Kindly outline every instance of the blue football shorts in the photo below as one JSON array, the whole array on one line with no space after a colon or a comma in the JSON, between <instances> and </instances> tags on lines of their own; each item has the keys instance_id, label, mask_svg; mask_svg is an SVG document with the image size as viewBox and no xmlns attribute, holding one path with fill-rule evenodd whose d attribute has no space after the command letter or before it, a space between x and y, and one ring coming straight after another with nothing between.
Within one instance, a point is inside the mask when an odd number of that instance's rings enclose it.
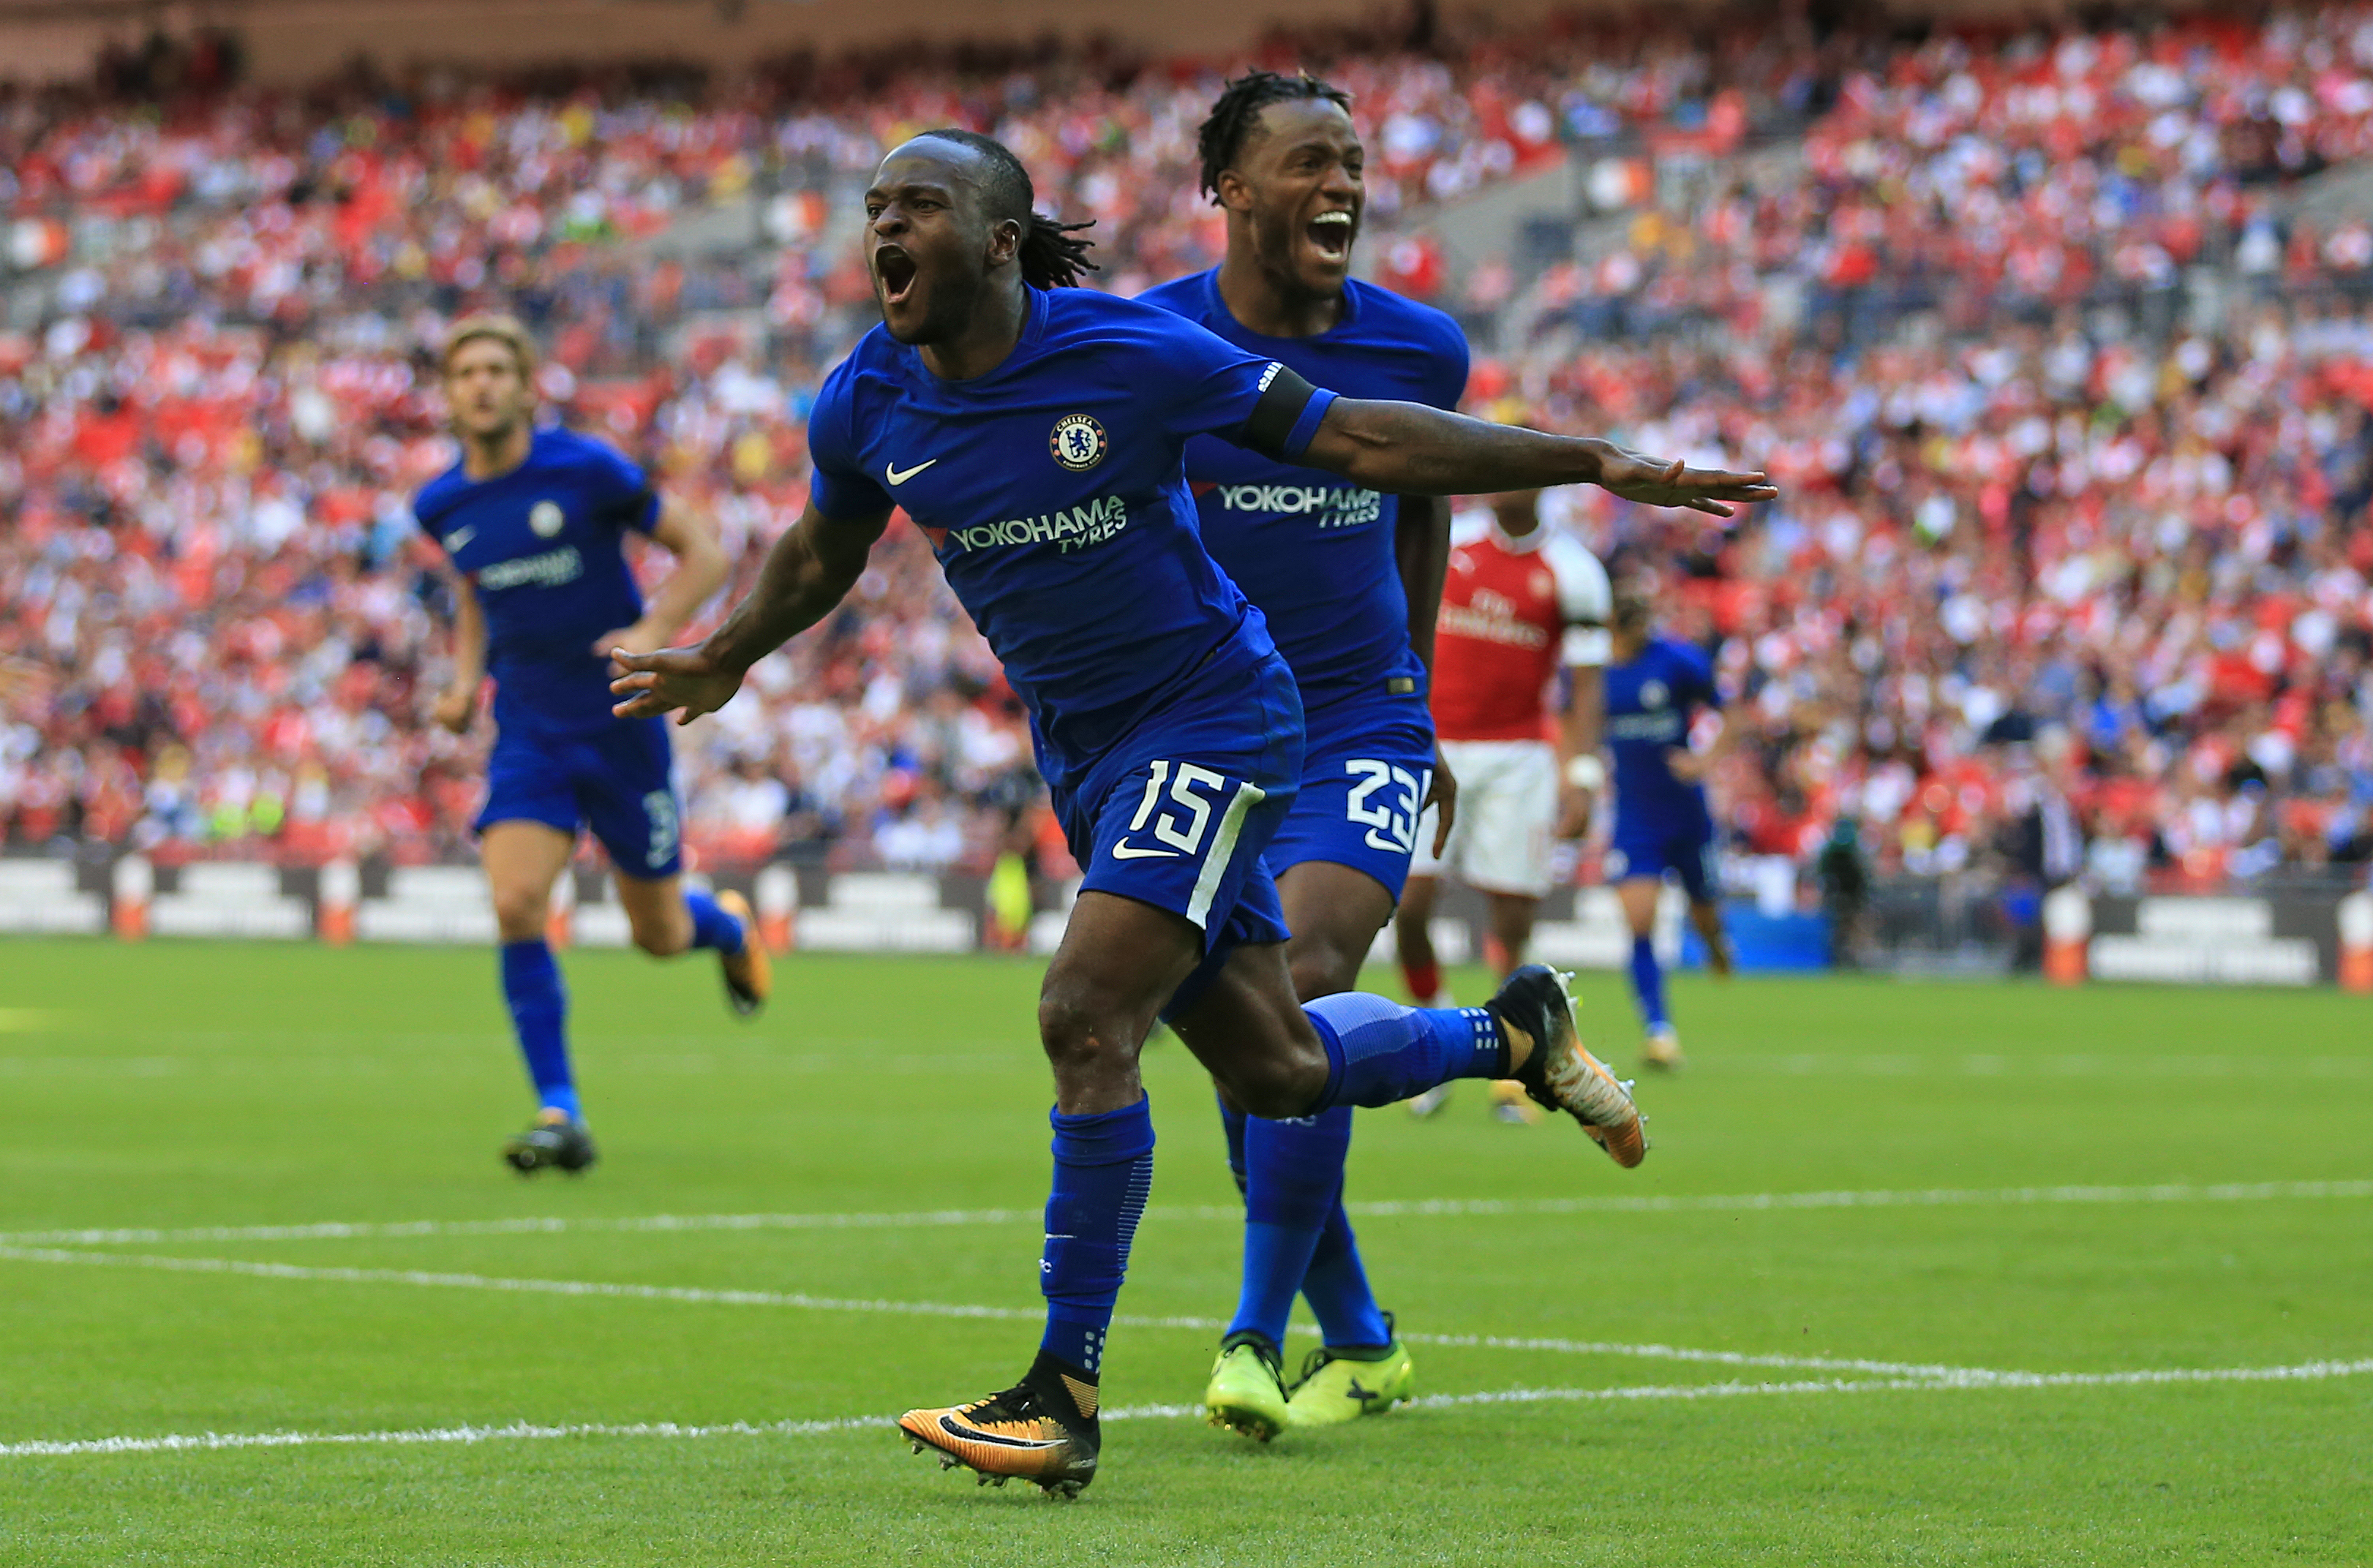
<instances>
[{"instance_id":1,"label":"blue football shorts","mask_svg":"<svg viewBox=\"0 0 2373 1568\"><path fill-rule=\"evenodd\" d=\"M622 876L654 880L675 875L681 867L681 809L673 781L666 719L615 720L599 729L555 735L506 729L499 732L490 758L486 800L473 825L480 833L497 821L537 821L571 835L589 827Z\"/></svg>"},{"instance_id":2,"label":"blue football shorts","mask_svg":"<svg viewBox=\"0 0 2373 1568\"><path fill-rule=\"evenodd\" d=\"M1324 862L1349 866L1374 878L1398 902L1415 854L1421 809L1432 782L1435 749L1431 723L1422 697L1400 697L1332 706L1311 719L1299 797L1264 855L1272 874L1306 862Z\"/></svg>"},{"instance_id":3,"label":"blue football shorts","mask_svg":"<svg viewBox=\"0 0 2373 1568\"><path fill-rule=\"evenodd\" d=\"M1662 880L1668 872L1677 877L1691 901L1701 903L1714 901L1719 879L1715 859L1714 836L1711 824L1631 823L1623 820L1619 814L1606 863L1606 878L1611 882L1644 877Z\"/></svg>"},{"instance_id":4,"label":"blue football shorts","mask_svg":"<svg viewBox=\"0 0 2373 1568\"><path fill-rule=\"evenodd\" d=\"M1262 854L1292 807L1302 773L1303 738L1300 695L1283 658L1270 654L1249 670L1201 683L1190 681L1111 747L1081 779L1052 800L1074 857L1083 868L1082 889L1128 897L1180 914L1202 931L1204 962L1175 994L1165 1015L1190 1007L1236 947L1286 940L1282 906Z\"/></svg>"}]
</instances>

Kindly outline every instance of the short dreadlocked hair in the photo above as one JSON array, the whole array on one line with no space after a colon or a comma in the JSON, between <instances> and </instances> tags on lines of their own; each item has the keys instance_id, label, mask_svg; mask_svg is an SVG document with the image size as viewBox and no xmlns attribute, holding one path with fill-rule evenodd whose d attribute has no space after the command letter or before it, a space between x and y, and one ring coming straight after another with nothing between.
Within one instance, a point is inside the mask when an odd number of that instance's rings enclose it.
<instances>
[{"instance_id":1,"label":"short dreadlocked hair","mask_svg":"<svg viewBox=\"0 0 2373 1568\"><path fill-rule=\"evenodd\" d=\"M949 141L980 154L988 169L982 192L992 222L1012 221L1023 226L1017 259L1024 283L1038 289L1074 286L1081 282L1085 271L1101 270L1085 256L1092 243L1072 237L1093 223L1065 224L1035 211L1035 187L1023 165L1009 148L992 137L960 128L940 128L920 133L918 137Z\"/></svg>"},{"instance_id":2,"label":"short dreadlocked hair","mask_svg":"<svg viewBox=\"0 0 2373 1568\"><path fill-rule=\"evenodd\" d=\"M1272 103L1317 99L1328 100L1349 112L1353 99L1349 93L1303 71L1291 77L1257 68L1243 76L1228 82L1197 134L1200 163L1199 190L1217 203L1217 179L1236 160L1257 122L1260 111Z\"/></svg>"}]
</instances>

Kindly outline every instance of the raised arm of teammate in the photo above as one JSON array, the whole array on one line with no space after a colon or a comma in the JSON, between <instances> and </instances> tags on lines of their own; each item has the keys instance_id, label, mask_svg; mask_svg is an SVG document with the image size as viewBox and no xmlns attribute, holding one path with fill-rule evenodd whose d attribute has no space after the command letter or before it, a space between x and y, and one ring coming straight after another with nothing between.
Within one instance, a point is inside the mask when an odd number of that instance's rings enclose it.
<instances>
[{"instance_id":1,"label":"raised arm of teammate","mask_svg":"<svg viewBox=\"0 0 2373 1568\"><path fill-rule=\"evenodd\" d=\"M1773 500L1779 494L1761 472L1743 473L1691 469L1682 459L1662 460L1631 452L1604 438L1563 436L1476 420L1417 403L1337 399L1327 407L1300 460L1374 489L1434 495L1488 493L1593 482L1640 504L1689 508L1723 517L1734 515L1729 504Z\"/></svg>"},{"instance_id":2,"label":"raised arm of teammate","mask_svg":"<svg viewBox=\"0 0 2373 1568\"><path fill-rule=\"evenodd\" d=\"M1559 715L1559 735L1556 746L1559 786L1559 809L1553 834L1561 840L1575 840L1588 830L1593 799L1603 786L1604 766L1597 755L1603 724L1604 700L1604 667L1593 664L1568 666L1569 690L1565 704Z\"/></svg>"},{"instance_id":3,"label":"raised arm of teammate","mask_svg":"<svg viewBox=\"0 0 2373 1568\"><path fill-rule=\"evenodd\" d=\"M611 656L627 672L611 683L620 700L612 710L621 717L651 716L680 709L679 724L723 706L736 692L751 665L817 621L839 603L862 575L871 549L887 525L888 514L848 519L827 518L811 503L770 551L755 587L712 634L696 646L645 653L618 648Z\"/></svg>"},{"instance_id":4,"label":"raised arm of teammate","mask_svg":"<svg viewBox=\"0 0 2373 1568\"><path fill-rule=\"evenodd\" d=\"M1394 545L1397 565L1408 605L1408 621L1411 649L1431 678L1433 663L1436 622L1445 582L1452 528L1451 509L1445 497L1408 494L1397 498ZM1432 852L1437 857L1444 851L1455 819L1458 783L1436 742L1431 784L1420 807L1440 807Z\"/></svg>"},{"instance_id":5,"label":"raised arm of teammate","mask_svg":"<svg viewBox=\"0 0 2373 1568\"><path fill-rule=\"evenodd\" d=\"M1693 749L1685 745L1673 749L1666 758L1673 776L1687 783L1702 783L1708 780L1722 759L1735 747L1740 728L1729 713L1722 713L1720 727L1703 749Z\"/></svg>"},{"instance_id":6,"label":"raised arm of teammate","mask_svg":"<svg viewBox=\"0 0 2373 1568\"><path fill-rule=\"evenodd\" d=\"M1556 754L1559 804L1554 833L1561 840L1579 839L1588 830L1595 797L1604 789L1605 769L1598 754L1603 734L1605 704L1604 668L1609 656L1614 590L1604 565L1588 551L1570 538L1553 537L1544 545L1543 557L1554 575L1561 620L1561 659L1568 678L1567 698L1558 718Z\"/></svg>"},{"instance_id":7,"label":"raised arm of teammate","mask_svg":"<svg viewBox=\"0 0 2373 1568\"><path fill-rule=\"evenodd\" d=\"M485 616L469 575L454 569L448 575L455 596L456 612L453 632L453 669L450 680L436 700L433 715L438 724L456 734L466 733L473 723L486 668L487 639Z\"/></svg>"},{"instance_id":8,"label":"raised arm of teammate","mask_svg":"<svg viewBox=\"0 0 2373 1568\"><path fill-rule=\"evenodd\" d=\"M646 653L663 647L725 581L731 568L712 526L705 517L673 508L662 511L649 536L675 557L674 568L653 590L639 621L598 639L593 651L599 656L620 646L633 653Z\"/></svg>"}]
</instances>

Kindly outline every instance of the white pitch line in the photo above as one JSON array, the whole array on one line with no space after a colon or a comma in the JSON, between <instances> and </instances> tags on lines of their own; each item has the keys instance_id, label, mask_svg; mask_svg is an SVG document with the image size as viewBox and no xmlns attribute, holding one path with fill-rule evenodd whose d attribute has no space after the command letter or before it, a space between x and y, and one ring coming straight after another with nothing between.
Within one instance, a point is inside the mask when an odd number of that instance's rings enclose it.
<instances>
[{"instance_id":1,"label":"white pitch line","mask_svg":"<svg viewBox=\"0 0 2373 1568\"><path fill-rule=\"evenodd\" d=\"M639 1299L701 1305L767 1306L859 1313L1003 1320L1039 1320L1044 1311L986 1306L824 1297L797 1293L645 1284L633 1283L497 1277L463 1272L294 1265L255 1260L113 1253L0 1246L0 1260L123 1267L177 1272L227 1274L258 1278L346 1283L385 1283L567 1296ZM1137 1326L1218 1327L1216 1319L1134 1319Z\"/></svg>"},{"instance_id":2,"label":"white pitch line","mask_svg":"<svg viewBox=\"0 0 2373 1568\"><path fill-rule=\"evenodd\" d=\"M2170 1183L2138 1186L2075 1185L1996 1189L1941 1189L1898 1191L1850 1191L1713 1195L1626 1195L1566 1199L1378 1201L1346 1204L1347 1212L1364 1217L1409 1216L1469 1216L1620 1213L1745 1212L1868 1208L2065 1204L2134 1204L2251 1202L2299 1199L2373 1197L2373 1179L2205 1184Z\"/></svg>"},{"instance_id":3,"label":"white pitch line","mask_svg":"<svg viewBox=\"0 0 2373 1568\"><path fill-rule=\"evenodd\" d=\"M707 1305L777 1307L817 1311L998 1321L1041 1321L1044 1309L967 1304L826 1297L800 1293L590 1281L499 1277L459 1272L295 1265L250 1260L0 1247L0 1260L118 1267L321 1283L381 1284ZM1942 1380L1957 1387L2040 1386L2111 1375L2040 1374L1942 1365L1723 1351L1690 1347L1561 1338L1412 1333L1402 1336L1411 1344L1652 1360L1742 1367L1851 1372L1916 1382ZM1216 1332L1226 1327L1221 1318L1119 1314L1112 1319L1116 1327ZM2129 1381L2198 1380L2211 1374L2114 1374ZM2314 1363L2311 1366L2372 1367L2367 1364ZM2214 1377L2243 1376L2243 1373L2214 1373ZM1294 1325L1296 1333L1312 1332L1306 1325Z\"/></svg>"},{"instance_id":4,"label":"white pitch line","mask_svg":"<svg viewBox=\"0 0 2373 1568\"><path fill-rule=\"evenodd\" d=\"M2373 1075L2373 1059L2341 1054L2270 1059L2223 1054L2143 1054L2062 1053L2040 1055L2000 1053L1936 1054L1826 1052L1732 1053L1710 1060L1714 1072L1797 1076L1837 1075L1895 1077L1948 1074L1977 1077L2128 1077L2139 1079L2215 1077L2274 1077L2356 1078Z\"/></svg>"},{"instance_id":5,"label":"white pitch line","mask_svg":"<svg viewBox=\"0 0 2373 1568\"><path fill-rule=\"evenodd\" d=\"M2373 1373L2373 1358L2263 1367L2149 1369L2088 1374L1988 1373L1980 1377L1917 1377L1879 1380L1810 1379L1784 1382L1587 1388L1527 1388L1420 1397L1409 1402L1416 1409L1586 1401L1681 1401L1753 1396L2157 1386L2206 1383L2319 1381ZM894 1417L883 1415L775 1423L538 1424L527 1423L354 1433L200 1434L0 1443L0 1458L91 1456L328 1446L475 1445L483 1442L594 1437L693 1439L723 1436L821 1435L892 1426ZM1200 1406L1156 1403L1107 1411L1105 1421L1199 1419L1206 1413Z\"/></svg>"},{"instance_id":6,"label":"white pitch line","mask_svg":"<svg viewBox=\"0 0 2373 1568\"><path fill-rule=\"evenodd\" d=\"M825 1297L799 1293L587 1281L498 1277L460 1272L295 1265L263 1261L0 1247L0 1260L140 1269L319 1283L401 1285L707 1305L779 1307L819 1311L1002 1321L1041 1321L1044 1309L963 1304ZM1979 1369L1853 1359L1773 1355L1670 1346L1549 1338L1411 1333L1402 1336L1414 1344L1644 1359L1740 1366L1846 1371L1900 1376L1956 1376ZM1227 1325L1213 1317L1121 1315L1112 1320L1118 1327L1218 1332Z\"/></svg>"},{"instance_id":7,"label":"white pitch line","mask_svg":"<svg viewBox=\"0 0 2373 1568\"><path fill-rule=\"evenodd\" d=\"M1982 1206L2159 1204L2373 1198L2373 1179L2243 1183L1810 1191L1695 1195L1648 1194L1516 1200L1476 1199L1385 1200L1350 1202L1345 1209L1356 1218L1460 1217ZM519 1217L459 1221L348 1222L179 1228L92 1228L0 1234L0 1245L40 1246L159 1245L198 1242L403 1238L572 1233L672 1233L960 1227L1037 1223L1044 1217L1038 1208L988 1208L895 1213L758 1214L615 1217ZM1150 1219L1238 1220L1244 1211L1237 1205L1156 1205L1146 1212Z\"/></svg>"},{"instance_id":8,"label":"white pitch line","mask_svg":"<svg viewBox=\"0 0 2373 1568\"><path fill-rule=\"evenodd\" d=\"M1918 1378L1957 1376L1966 1374L1993 1375L1986 1369L1849 1358L1817 1357L1721 1351L1649 1343L1578 1341L1566 1338L1409 1333L1398 1336L1408 1343L1440 1347L1468 1348L1654 1360L1743 1367L1854 1372L1876 1376ZM1292 1331L1315 1331L1296 1323Z\"/></svg>"},{"instance_id":9,"label":"white pitch line","mask_svg":"<svg viewBox=\"0 0 2373 1568\"><path fill-rule=\"evenodd\" d=\"M72 1440L36 1440L0 1445L0 1457L56 1457L324 1446L474 1444L491 1441L606 1436L682 1439L731 1435L811 1435L875 1425L875 1418L844 1418L833 1420L708 1423L654 1423L544 1424L519 1422L497 1424L354 1433L311 1433L205 1434Z\"/></svg>"},{"instance_id":10,"label":"white pitch line","mask_svg":"<svg viewBox=\"0 0 2373 1568\"><path fill-rule=\"evenodd\" d=\"M1410 1402L1417 1407L1642 1398L1684 1399L1760 1393L1822 1392L1944 1391L2176 1386L2203 1384L2321 1381L2373 1374L2373 1357L2348 1360L2326 1360L2276 1366L2203 1368L2148 1368L2091 1373L2051 1373L1970 1368L1941 1368L1935 1376L1849 1380L1830 1379L1764 1384L1729 1383L1654 1388L1626 1386L1592 1389L1526 1388L1460 1395L1421 1397Z\"/></svg>"},{"instance_id":11,"label":"white pitch line","mask_svg":"<svg viewBox=\"0 0 2373 1568\"><path fill-rule=\"evenodd\" d=\"M824 1229L916 1228L1007 1225L1041 1220L1040 1209L994 1208L901 1213L774 1214L596 1217L512 1217L476 1221L329 1222L274 1225L58 1230L44 1232L0 1233L0 1245L96 1245L323 1239L377 1239L573 1233L652 1233ZM1242 1213L1213 1208L1210 1213Z\"/></svg>"}]
</instances>

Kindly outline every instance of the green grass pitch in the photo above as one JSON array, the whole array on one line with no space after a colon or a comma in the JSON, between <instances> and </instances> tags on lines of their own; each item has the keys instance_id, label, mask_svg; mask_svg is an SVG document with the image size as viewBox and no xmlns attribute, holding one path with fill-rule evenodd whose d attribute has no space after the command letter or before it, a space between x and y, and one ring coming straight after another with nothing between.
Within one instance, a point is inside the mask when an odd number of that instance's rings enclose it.
<instances>
[{"instance_id":1,"label":"green grass pitch","mask_svg":"<svg viewBox=\"0 0 2373 1568\"><path fill-rule=\"evenodd\" d=\"M1150 1050L1146 1074L1163 1144L1109 1362L1104 1472L1076 1505L941 1472L890 1434L891 1415L1001 1387L1031 1355L1049 1087L1031 1029L1036 968L1023 961L797 958L754 1027L729 1020L707 964L570 954L579 1068L605 1160L589 1179L516 1179L494 1156L530 1109L498 1005L492 955L473 951L18 942L0 947L0 1564L1423 1563L2344 1563L2373 1560L2373 1005L2338 994L1791 980L1676 986L1689 1071L1641 1085L1656 1146L1641 1170L1621 1173L1568 1126L1494 1124L1473 1085L1434 1122L1362 1112L1349 1191L1372 1273L1416 1346L1424 1405L1257 1446L1190 1418L1236 1279L1233 1202L1207 1083L1175 1041ZM1616 977L1583 976L1584 1036L1627 1064L1637 1035ZM267 1433L370 1441L56 1452L44 1445ZM511 1425L644 1430L396 1440Z\"/></svg>"}]
</instances>

